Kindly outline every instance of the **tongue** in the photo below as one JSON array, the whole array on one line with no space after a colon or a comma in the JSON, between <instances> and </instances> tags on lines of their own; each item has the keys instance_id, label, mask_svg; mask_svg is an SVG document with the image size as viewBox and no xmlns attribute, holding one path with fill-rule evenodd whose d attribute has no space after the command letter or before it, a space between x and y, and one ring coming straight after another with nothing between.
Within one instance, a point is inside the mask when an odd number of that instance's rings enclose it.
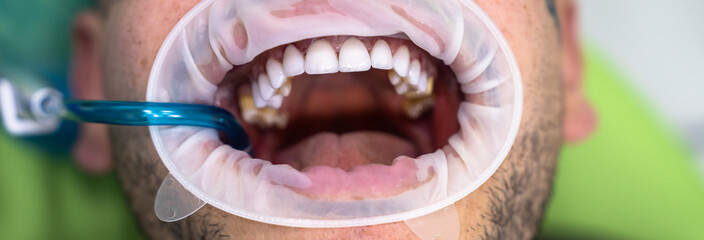
<instances>
[{"instance_id":1,"label":"tongue","mask_svg":"<svg viewBox=\"0 0 704 240\"><path fill-rule=\"evenodd\" d=\"M292 146L282 150L274 157L274 162L288 164L298 169L302 169L312 166L322 166L337 167L343 170L348 171L356 166L373 163L390 165L395 158L402 155L414 157L417 155L416 149L410 141L401 138L387 133L368 131L357 131L340 135L332 132L326 132L318 133L299 142Z\"/></svg>"},{"instance_id":2,"label":"tongue","mask_svg":"<svg viewBox=\"0 0 704 240\"><path fill-rule=\"evenodd\" d=\"M280 163L287 163L296 168L300 169L311 180L312 185L306 188L293 190L315 199L340 200L369 199L393 196L414 188L423 183L417 177L418 167L411 157L417 156L416 147L409 141L387 133L370 131L358 131L339 135L331 132L318 133L292 146L285 149L276 155L275 162Z\"/></svg>"}]
</instances>

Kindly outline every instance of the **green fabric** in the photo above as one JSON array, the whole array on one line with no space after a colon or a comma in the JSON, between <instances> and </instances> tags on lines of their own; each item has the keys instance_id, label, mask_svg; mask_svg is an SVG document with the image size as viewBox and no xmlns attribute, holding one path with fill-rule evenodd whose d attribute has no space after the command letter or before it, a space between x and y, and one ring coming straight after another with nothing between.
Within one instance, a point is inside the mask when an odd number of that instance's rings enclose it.
<instances>
[{"instance_id":1,"label":"green fabric","mask_svg":"<svg viewBox=\"0 0 704 240\"><path fill-rule=\"evenodd\" d=\"M576 234L598 239L608 238L631 239L704 239L704 188L693 157L683 144L668 131L629 89L623 79L593 48L586 56L586 77L585 88L599 115L599 125L594 135L585 142L563 148L555 180L554 192L545 217L541 237L546 238L557 238Z\"/></svg>"},{"instance_id":2,"label":"green fabric","mask_svg":"<svg viewBox=\"0 0 704 240\"><path fill-rule=\"evenodd\" d=\"M131 214L114 173L107 176L96 177L83 174L73 164L67 156L52 156L42 149L48 149L48 146L39 147L42 142L14 141L0 129L0 239L134 239L140 236L135 219ZM32 72L50 80L60 89L66 84L64 78L68 60L70 41L71 25L76 12L90 4L92 0L0 0L0 69ZM63 139L72 139L69 135Z\"/></svg>"},{"instance_id":3,"label":"green fabric","mask_svg":"<svg viewBox=\"0 0 704 240\"><path fill-rule=\"evenodd\" d=\"M37 71L55 73L63 72L68 64L66 59L70 50L70 31L74 14L80 9L90 4L91 0L0 0L0 65L10 64L14 66L30 68Z\"/></svg>"},{"instance_id":4,"label":"green fabric","mask_svg":"<svg viewBox=\"0 0 704 240\"><path fill-rule=\"evenodd\" d=\"M128 208L115 174L100 177L88 176L82 173L69 161L55 161L57 157L48 156L42 150L18 141L12 141L4 133L0 135L0 214L0 239L134 239L141 236L136 223ZM58 158L67 158L60 155Z\"/></svg>"}]
</instances>

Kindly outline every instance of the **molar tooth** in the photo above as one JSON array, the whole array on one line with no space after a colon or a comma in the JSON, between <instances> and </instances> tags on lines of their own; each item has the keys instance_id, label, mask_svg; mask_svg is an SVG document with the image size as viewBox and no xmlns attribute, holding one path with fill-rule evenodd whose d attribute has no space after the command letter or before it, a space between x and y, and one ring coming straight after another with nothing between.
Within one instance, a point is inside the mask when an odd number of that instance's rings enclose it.
<instances>
[{"instance_id":1,"label":"molar tooth","mask_svg":"<svg viewBox=\"0 0 704 240\"><path fill-rule=\"evenodd\" d=\"M284 114L278 114L274 116L273 121L273 125L280 129L285 129L288 123L288 115Z\"/></svg>"},{"instance_id":2,"label":"molar tooth","mask_svg":"<svg viewBox=\"0 0 704 240\"><path fill-rule=\"evenodd\" d=\"M270 58L270 59L267 60L266 66L267 74L269 77L271 85L274 88L279 88L283 85L286 80L287 76L284 74L284 70L282 64L276 60Z\"/></svg>"},{"instance_id":3,"label":"molar tooth","mask_svg":"<svg viewBox=\"0 0 704 240\"><path fill-rule=\"evenodd\" d=\"M434 104L434 100L431 98L421 98L419 99L406 99L402 106L404 112L408 117L412 119L416 119L420 117L423 113L432 108Z\"/></svg>"},{"instance_id":4,"label":"molar tooth","mask_svg":"<svg viewBox=\"0 0 704 240\"><path fill-rule=\"evenodd\" d=\"M244 121L251 124L255 121L254 120L256 113L256 109L251 95L240 95L239 100L239 104L242 116Z\"/></svg>"},{"instance_id":5,"label":"molar tooth","mask_svg":"<svg viewBox=\"0 0 704 240\"><path fill-rule=\"evenodd\" d=\"M425 93L429 95L431 95L433 94L434 82L434 77L431 76L427 78L427 85Z\"/></svg>"},{"instance_id":6,"label":"molar tooth","mask_svg":"<svg viewBox=\"0 0 704 240\"><path fill-rule=\"evenodd\" d=\"M243 119L246 123L254 125L260 128L271 128L273 125L281 129L285 128L288 122L288 115L280 113L277 109L271 108L259 108L255 107L255 98L251 95L244 94L246 95L240 95L239 103L242 116Z\"/></svg>"},{"instance_id":7,"label":"molar tooth","mask_svg":"<svg viewBox=\"0 0 704 240\"><path fill-rule=\"evenodd\" d=\"M408 117L412 119L416 119L422 114L423 110L423 109L422 105L416 104L411 104L405 105L404 103L404 111Z\"/></svg>"},{"instance_id":8,"label":"molar tooth","mask_svg":"<svg viewBox=\"0 0 704 240\"><path fill-rule=\"evenodd\" d=\"M258 80L259 90L263 99L266 100L270 99L274 94L275 93L275 89L271 86L271 82L269 77L265 74L260 74Z\"/></svg>"},{"instance_id":9,"label":"molar tooth","mask_svg":"<svg viewBox=\"0 0 704 240\"><path fill-rule=\"evenodd\" d=\"M355 37L351 37L344 41L340 49L339 58L339 68L340 72L357 72L366 71L371 68L371 61L370 56L364 43Z\"/></svg>"},{"instance_id":10,"label":"molar tooth","mask_svg":"<svg viewBox=\"0 0 704 240\"><path fill-rule=\"evenodd\" d=\"M410 84L414 86L418 86L420 80L421 68L420 62L417 60L413 60L410 66L407 79Z\"/></svg>"},{"instance_id":11,"label":"molar tooth","mask_svg":"<svg viewBox=\"0 0 704 240\"><path fill-rule=\"evenodd\" d=\"M254 104L257 108L264 108L266 105L266 101L261 97L261 93L260 93L258 81L252 81L252 96Z\"/></svg>"},{"instance_id":12,"label":"molar tooth","mask_svg":"<svg viewBox=\"0 0 704 240\"><path fill-rule=\"evenodd\" d=\"M258 110L255 106L252 95L240 95L239 104L243 120L248 123L251 124L257 124L258 120Z\"/></svg>"},{"instance_id":13,"label":"molar tooth","mask_svg":"<svg viewBox=\"0 0 704 240\"><path fill-rule=\"evenodd\" d=\"M336 52L328 40L315 40L309 47L306 54L305 59L305 72L309 74L325 74L334 73L338 72L338 61Z\"/></svg>"},{"instance_id":14,"label":"molar tooth","mask_svg":"<svg viewBox=\"0 0 704 240\"><path fill-rule=\"evenodd\" d=\"M432 77L429 77L425 78L421 78L426 80L421 80L419 87L417 91L411 91L407 92L404 96L406 97L407 101L414 100L422 99L431 97L433 93L434 78Z\"/></svg>"},{"instance_id":15,"label":"molar tooth","mask_svg":"<svg viewBox=\"0 0 704 240\"><path fill-rule=\"evenodd\" d=\"M374 45L371 52L371 63L373 68L380 69L389 70L393 69L394 63L393 57L389 46L386 41L382 40L378 40Z\"/></svg>"},{"instance_id":16,"label":"molar tooth","mask_svg":"<svg viewBox=\"0 0 704 240\"><path fill-rule=\"evenodd\" d=\"M296 47L292 45L288 45L284 51L283 62L283 70L285 75L290 77L299 75L304 73L305 70L304 65L304 59L303 55Z\"/></svg>"},{"instance_id":17,"label":"molar tooth","mask_svg":"<svg viewBox=\"0 0 704 240\"><path fill-rule=\"evenodd\" d=\"M403 109L408 118L416 119L426 111L434 106L435 101L433 97L434 77L432 76L428 76L428 71L422 70L420 74L420 81L418 87L416 91L409 91L404 94L405 98L403 104Z\"/></svg>"},{"instance_id":18,"label":"molar tooth","mask_svg":"<svg viewBox=\"0 0 704 240\"><path fill-rule=\"evenodd\" d=\"M393 69L402 77L406 77L408 76L408 72L410 61L410 54L409 50L407 46L404 45L400 47L399 48L393 56L393 63L394 65Z\"/></svg>"}]
</instances>

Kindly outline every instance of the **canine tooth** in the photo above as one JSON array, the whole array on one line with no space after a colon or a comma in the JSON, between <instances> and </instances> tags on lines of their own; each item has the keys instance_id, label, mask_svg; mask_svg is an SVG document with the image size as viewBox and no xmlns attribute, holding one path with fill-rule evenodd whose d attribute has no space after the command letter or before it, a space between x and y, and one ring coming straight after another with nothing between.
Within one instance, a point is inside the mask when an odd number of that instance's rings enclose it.
<instances>
[{"instance_id":1,"label":"canine tooth","mask_svg":"<svg viewBox=\"0 0 704 240\"><path fill-rule=\"evenodd\" d=\"M393 62L394 66L393 69L402 77L407 77L408 75L409 66L410 62L410 54L409 50L407 46L404 45L400 47L399 48L393 56Z\"/></svg>"},{"instance_id":2,"label":"canine tooth","mask_svg":"<svg viewBox=\"0 0 704 240\"><path fill-rule=\"evenodd\" d=\"M274 94L275 93L275 89L271 86L270 78L265 74L260 74L258 80L259 90L263 99L266 100L270 99Z\"/></svg>"},{"instance_id":3,"label":"canine tooth","mask_svg":"<svg viewBox=\"0 0 704 240\"><path fill-rule=\"evenodd\" d=\"M252 84L252 96L254 104L257 108L262 108L266 106L266 101L261 97L261 93L260 93L258 81L253 81Z\"/></svg>"},{"instance_id":4,"label":"canine tooth","mask_svg":"<svg viewBox=\"0 0 704 240\"><path fill-rule=\"evenodd\" d=\"M309 47L306 54L305 59L305 72L309 74L325 74L334 73L338 72L338 62L337 55L335 50L332 46L329 41L325 40L315 40Z\"/></svg>"},{"instance_id":5,"label":"canine tooth","mask_svg":"<svg viewBox=\"0 0 704 240\"><path fill-rule=\"evenodd\" d=\"M357 38L351 37L344 41L340 49L339 56L339 68L340 72L355 72L366 71L371 68L371 61L370 56L364 43Z\"/></svg>"},{"instance_id":6,"label":"canine tooth","mask_svg":"<svg viewBox=\"0 0 704 240\"><path fill-rule=\"evenodd\" d=\"M304 59L303 55L296 47L292 45L288 45L284 51L283 62L283 70L285 75L290 77L299 75L304 73L305 70L304 65Z\"/></svg>"},{"instance_id":7,"label":"canine tooth","mask_svg":"<svg viewBox=\"0 0 704 240\"><path fill-rule=\"evenodd\" d=\"M382 40L378 40L374 45L371 52L371 63L373 68L380 69L388 70L393 69L394 63L393 57L389 46L386 41Z\"/></svg>"},{"instance_id":8,"label":"canine tooth","mask_svg":"<svg viewBox=\"0 0 704 240\"><path fill-rule=\"evenodd\" d=\"M419 79L418 87L418 91L422 93L424 93L427 91L428 81L428 76L426 72L425 71L421 71Z\"/></svg>"},{"instance_id":9,"label":"canine tooth","mask_svg":"<svg viewBox=\"0 0 704 240\"><path fill-rule=\"evenodd\" d=\"M418 77L418 92L421 93L425 93L428 88L428 73L427 73L424 71L420 71L420 77Z\"/></svg>"},{"instance_id":10,"label":"canine tooth","mask_svg":"<svg viewBox=\"0 0 704 240\"><path fill-rule=\"evenodd\" d=\"M284 73L283 67L281 63L278 61L273 59L269 59L266 64L267 74L269 77L271 84L272 88L279 88L283 85L286 80L287 76Z\"/></svg>"},{"instance_id":11,"label":"canine tooth","mask_svg":"<svg viewBox=\"0 0 704 240\"><path fill-rule=\"evenodd\" d=\"M407 79L410 84L414 86L418 86L420 79L421 66L419 61L414 59L410 65L410 67Z\"/></svg>"}]
</instances>

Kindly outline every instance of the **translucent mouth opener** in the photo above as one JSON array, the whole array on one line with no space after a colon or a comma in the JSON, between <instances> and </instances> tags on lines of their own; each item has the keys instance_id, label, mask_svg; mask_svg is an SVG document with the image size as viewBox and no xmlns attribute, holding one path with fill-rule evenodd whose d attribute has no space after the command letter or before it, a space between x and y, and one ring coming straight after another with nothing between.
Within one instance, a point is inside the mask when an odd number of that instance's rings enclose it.
<instances>
[{"instance_id":1,"label":"translucent mouth opener","mask_svg":"<svg viewBox=\"0 0 704 240\"><path fill-rule=\"evenodd\" d=\"M251 150L249 138L239 123L233 115L224 109L209 105L174 103L144 102L116 101L98 101L64 100L64 96L57 90L49 87L41 88L28 94L23 93L15 84L6 78L0 77L0 110L5 129L14 136L26 136L48 134L57 130L61 119L82 122L129 126L166 126L171 125L205 127L215 129L225 133L228 141L234 148L245 151Z\"/></svg>"}]
</instances>

